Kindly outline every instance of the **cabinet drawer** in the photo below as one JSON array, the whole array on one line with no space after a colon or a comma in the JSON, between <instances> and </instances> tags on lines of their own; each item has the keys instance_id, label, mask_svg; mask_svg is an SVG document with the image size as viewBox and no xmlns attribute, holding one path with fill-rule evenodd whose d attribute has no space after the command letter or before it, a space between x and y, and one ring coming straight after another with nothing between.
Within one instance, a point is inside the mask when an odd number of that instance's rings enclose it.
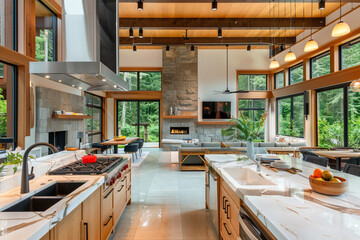
<instances>
[{"instance_id":1,"label":"cabinet drawer","mask_svg":"<svg viewBox=\"0 0 360 240\"><path fill-rule=\"evenodd\" d=\"M127 192L125 182L119 181L118 182L114 188L114 213L115 223L117 222L121 215L126 205L126 200Z\"/></svg>"},{"instance_id":2,"label":"cabinet drawer","mask_svg":"<svg viewBox=\"0 0 360 240\"><path fill-rule=\"evenodd\" d=\"M223 239L226 240L237 240L237 236L235 231L233 229L231 225L228 221L225 220L221 222L221 227L220 225L221 232L220 230Z\"/></svg>"},{"instance_id":3,"label":"cabinet drawer","mask_svg":"<svg viewBox=\"0 0 360 240\"><path fill-rule=\"evenodd\" d=\"M131 176L130 171L125 175L126 177L126 183L127 189L130 185L131 187Z\"/></svg>"},{"instance_id":4,"label":"cabinet drawer","mask_svg":"<svg viewBox=\"0 0 360 240\"><path fill-rule=\"evenodd\" d=\"M111 189L103 194L102 199L102 219L104 219L112 212L113 206L113 200L114 188L111 188Z\"/></svg>"},{"instance_id":5,"label":"cabinet drawer","mask_svg":"<svg viewBox=\"0 0 360 240\"><path fill-rule=\"evenodd\" d=\"M223 219L226 219L234 230L237 236L238 234L239 236L239 219L238 221L239 213L239 209L234 202L227 192L222 188L221 187L220 212L220 213Z\"/></svg>"},{"instance_id":6,"label":"cabinet drawer","mask_svg":"<svg viewBox=\"0 0 360 240\"><path fill-rule=\"evenodd\" d=\"M105 240L107 239L110 234L112 230L113 225L114 223L113 214L111 211L111 214L105 218L104 219L103 223L102 224L102 239Z\"/></svg>"}]
</instances>

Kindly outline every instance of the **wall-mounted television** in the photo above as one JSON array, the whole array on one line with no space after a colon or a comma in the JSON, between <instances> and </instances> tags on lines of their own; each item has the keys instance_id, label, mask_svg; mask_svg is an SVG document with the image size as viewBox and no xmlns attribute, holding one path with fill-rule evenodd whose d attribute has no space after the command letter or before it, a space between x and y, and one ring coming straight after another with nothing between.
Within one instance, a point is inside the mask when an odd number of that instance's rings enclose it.
<instances>
[{"instance_id":1,"label":"wall-mounted television","mask_svg":"<svg viewBox=\"0 0 360 240\"><path fill-rule=\"evenodd\" d=\"M223 102L217 101L219 102L203 102L202 111L202 118L205 119L231 119L231 102L227 101L228 102Z\"/></svg>"}]
</instances>

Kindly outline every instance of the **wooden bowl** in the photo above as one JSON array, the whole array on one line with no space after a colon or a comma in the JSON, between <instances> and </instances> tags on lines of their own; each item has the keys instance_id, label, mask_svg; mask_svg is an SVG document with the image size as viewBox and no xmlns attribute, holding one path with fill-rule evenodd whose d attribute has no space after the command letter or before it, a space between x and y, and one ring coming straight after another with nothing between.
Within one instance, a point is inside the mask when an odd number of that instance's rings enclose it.
<instances>
[{"instance_id":1,"label":"wooden bowl","mask_svg":"<svg viewBox=\"0 0 360 240\"><path fill-rule=\"evenodd\" d=\"M75 147L66 147L65 150L70 151L76 151L80 149L76 147Z\"/></svg>"},{"instance_id":2,"label":"wooden bowl","mask_svg":"<svg viewBox=\"0 0 360 240\"><path fill-rule=\"evenodd\" d=\"M340 180L342 182L335 182L316 180L315 178L309 177L309 182L312 189L316 192L326 195L330 195L335 196L340 195L346 192L347 188L347 180L343 178L336 176L333 177L336 178Z\"/></svg>"}]
</instances>

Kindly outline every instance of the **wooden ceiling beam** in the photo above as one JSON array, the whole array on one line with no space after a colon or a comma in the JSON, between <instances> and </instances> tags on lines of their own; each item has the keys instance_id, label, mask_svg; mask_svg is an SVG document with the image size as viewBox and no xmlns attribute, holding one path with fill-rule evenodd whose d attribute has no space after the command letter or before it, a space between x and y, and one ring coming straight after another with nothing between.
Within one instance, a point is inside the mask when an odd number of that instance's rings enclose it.
<instances>
[{"instance_id":1,"label":"wooden ceiling beam","mask_svg":"<svg viewBox=\"0 0 360 240\"><path fill-rule=\"evenodd\" d=\"M211 4L212 0L146 0L145 3L207 3ZM244 0L240 2L243 3L267 3L270 1L264 0ZM239 0L217 0L218 3L239 3ZM134 3L138 2L138 0L119 0L120 3ZM356 2L360 2L360 0L342 0L343 3ZM338 0L326 0L327 3L333 2L337 3L340 1ZM303 1L311 3L313 1L311 0L305 0ZM286 0L278 0L281 2L289 2Z\"/></svg>"},{"instance_id":2,"label":"wooden ceiling beam","mask_svg":"<svg viewBox=\"0 0 360 240\"><path fill-rule=\"evenodd\" d=\"M261 29L274 27L274 22L272 18L119 18L119 27L124 29L132 27L135 28L140 27L150 29L212 29L220 27L224 29ZM291 26L294 28L310 28L311 26L314 28L321 28L325 26L325 18L300 18L294 19L291 19ZM279 18L275 20L276 28L284 29L290 27L290 18Z\"/></svg>"},{"instance_id":3,"label":"wooden ceiling beam","mask_svg":"<svg viewBox=\"0 0 360 240\"><path fill-rule=\"evenodd\" d=\"M214 45L237 44L270 44L274 39L270 37L225 37L220 39L213 37L200 37L190 38L186 40L180 37L159 37L149 38L151 37L137 38L133 39L128 37L120 37L120 45L171 45L195 44L196 45ZM296 37L277 37L274 41L278 44L292 44L296 43Z\"/></svg>"}]
</instances>

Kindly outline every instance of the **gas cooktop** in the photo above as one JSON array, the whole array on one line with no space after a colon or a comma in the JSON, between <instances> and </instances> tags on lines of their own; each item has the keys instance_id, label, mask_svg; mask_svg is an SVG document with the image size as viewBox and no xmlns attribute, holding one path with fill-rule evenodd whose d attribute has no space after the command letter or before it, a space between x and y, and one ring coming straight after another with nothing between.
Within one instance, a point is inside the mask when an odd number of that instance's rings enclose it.
<instances>
[{"instance_id":1,"label":"gas cooktop","mask_svg":"<svg viewBox=\"0 0 360 240\"><path fill-rule=\"evenodd\" d=\"M97 175L109 172L115 167L121 163L123 159L122 157L98 157L96 163L82 163L82 161L77 161L52 171L47 174L51 175Z\"/></svg>"}]
</instances>

